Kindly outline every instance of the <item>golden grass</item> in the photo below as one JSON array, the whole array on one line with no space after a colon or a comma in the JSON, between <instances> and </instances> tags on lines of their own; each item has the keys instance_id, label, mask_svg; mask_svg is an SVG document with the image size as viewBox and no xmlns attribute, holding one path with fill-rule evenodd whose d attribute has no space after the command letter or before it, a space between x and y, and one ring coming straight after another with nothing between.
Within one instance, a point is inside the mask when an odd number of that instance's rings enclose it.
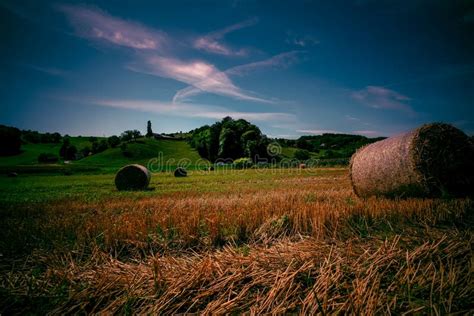
<instances>
[{"instance_id":1,"label":"golden grass","mask_svg":"<svg viewBox=\"0 0 474 316\"><path fill-rule=\"evenodd\" d=\"M473 202L468 199L415 199L395 200L380 198L359 199L353 193L345 169L328 173L294 176L242 173L241 177L229 179L224 175L215 189L208 190L207 183L196 184L192 190L166 193L136 199L131 195L113 199L90 202L79 199L58 201L38 206L29 213L32 223L18 221L10 233L11 238L18 239L29 230L40 241L28 255L0 259L2 271L0 301L6 311L21 312L30 311L47 300L45 312L62 313L136 313L143 314L196 312L206 314L241 313L281 313L320 314L335 313L374 314L429 313L468 313L474 304L473 265Z\"/></svg>"}]
</instances>

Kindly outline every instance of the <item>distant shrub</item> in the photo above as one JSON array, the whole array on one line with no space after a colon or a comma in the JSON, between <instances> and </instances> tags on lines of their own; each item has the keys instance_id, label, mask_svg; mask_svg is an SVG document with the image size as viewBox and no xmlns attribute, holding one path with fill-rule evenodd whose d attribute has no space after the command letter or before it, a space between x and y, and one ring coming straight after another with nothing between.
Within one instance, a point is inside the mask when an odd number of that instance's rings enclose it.
<instances>
[{"instance_id":1,"label":"distant shrub","mask_svg":"<svg viewBox=\"0 0 474 316\"><path fill-rule=\"evenodd\" d=\"M61 157L65 160L74 160L76 159L77 149L75 146L70 144L70 141L69 137L64 137L62 146L61 147L59 153L60 157Z\"/></svg>"},{"instance_id":2,"label":"distant shrub","mask_svg":"<svg viewBox=\"0 0 474 316\"><path fill-rule=\"evenodd\" d=\"M0 125L0 156L14 155L20 153L21 143L21 133L19 129L11 127Z\"/></svg>"},{"instance_id":3,"label":"distant shrub","mask_svg":"<svg viewBox=\"0 0 474 316\"><path fill-rule=\"evenodd\" d=\"M104 139L100 141L96 141L92 143L92 153L95 154L105 151L107 148L108 150L108 144L107 140Z\"/></svg>"},{"instance_id":4,"label":"distant shrub","mask_svg":"<svg viewBox=\"0 0 474 316\"><path fill-rule=\"evenodd\" d=\"M86 146L80 150L80 154L81 153L83 157L85 157L89 156L92 152L90 147L88 146Z\"/></svg>"},{"instance_id":5,"label":"distant shrub","mask_svg":"<svg viewBox=\"0 0 474 316\"><path fill-rule=\"evenodd\" d=\"M59 158L55 155L51 153L41 153L37 158L39 163L54 163L58 162Z\"/></svg>"},{"instance_id":6,"label":"distant shrub","mask_svg":"<svg viewBox=\"0 0 474 316\"><path fill-rule=\"evenodd\" d=\"M128 147L126 143L122 143L120 146L121 151L123 155L124 156L128 158L129 158L133 157L133 153L127 149L129 148Z\"/></svg>"},{"instance_id":7,"label":"distant shrub","mask_svg":"<svg viewBox=\"0 0 474 316\"><path fill-rule=\"evenodd\" d=\"M108 137L107 141L110 147L113 148L114 148L121 144L119 143L121 142L119 137L115 135Z\"/></svg>"},{"instance_id":8,"label":"distant shrub","mask_svg":"<svg viewBox=\"0 0 474 316\"><path fill-rule=\"evenodd\" d=\"M308 160L310 157L310 152L307 150L303 149L299 149L294 152L294 158L300 160Z\"/></svg>"},{"instance_id":9,"label":"distant shrub","mask_svg":"<svg viewBox=\"0 0 474 316\"><path fill-rule=\"evenodd\" d=\"M241 169L250 168L253 164L252 159L248 158L239 158L234 161L234 167L237 169Z\"/></svg>"},{"instance_id":10,"label":"distant shrub","mask_svg":"<svg viewBox=\"0 0 474 316\"><path fill-rule=\"evenodd\" d=\"M182 168L183 167L178 167L174 172L174 176L177 177L185 177L187 176L187 172L186 169Z\"/></svg>"}]
</instances>

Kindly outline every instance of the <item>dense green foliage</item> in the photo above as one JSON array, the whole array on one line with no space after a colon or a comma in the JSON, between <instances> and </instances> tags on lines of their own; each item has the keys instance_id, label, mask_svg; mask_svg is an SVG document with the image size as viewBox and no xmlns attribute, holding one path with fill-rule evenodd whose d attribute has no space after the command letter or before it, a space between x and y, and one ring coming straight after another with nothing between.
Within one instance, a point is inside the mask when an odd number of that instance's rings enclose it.
<instances>
[{"instance_id":1,"label":"dense green foliage","mask_svg":"<svg viewBox=\"0 0 474 316\"><path fill-rule=\"evenodd\" d=\"M42 143L60 143L62 139L62 135L56 132L54 133L40 133L36 131L28 130L21 130L21 135L23 142L28 143L35 143L33 144Z\"/></svg>"},{"instance_id":2,"label":"dense green foliage","mask_svg":"<svg viewBox=\"0 0 474 316\"><path fill-rule=\"evenodd\" d=\"M260 129L256 126L243 119L234 120L228 116L221 121L217 122L210 126L206 125L191 131L191 137L189 141L192 147L196 149L201 156L211 161L231 159L233 160L242 157L252 158L254 160L267 157L267 146L269 143L269 139L261 133Z\"/></svg>"},{"instance_id":3,"label":"dense green foliage","mask_svg":"<svg viewBox=\"0 0 474 316\"><path fill-rule=\"evenodd\" d=\"M21 133L19 129L2 125L0 125L0 156L5 156L12 155L20 153L21 143Z\"/></svg>"},{"instance_id":4,"label":"dense green foliage","mask_svg":"<svg viewBox=\"0 0 474 316\"><path fill-rule=\"evenodd\" d=\"M108 137L107 141L109 146L113 148L114 148L121 144L120 143L121 141L119 137L115 135Z\"/></svg>"},{"instance_id":5,"label":"dense green foliage","mask_svg":"<svg viewBox=\"0 0 474 316\"><path fill-rule=\"evenodd\" d=\"M63 139L63 143L60 149L59 153L60 157L64 159L65 160L75 160L76 158L77 150L76 146L72 145L68 136Z\"/></svg>"},{"instance_id":6,"label":"dense green foliage","mask_svg":"<svg viewBox=\"0 0 474 316\"><path fill-rule=\"evenodd\" d=\"M307 150L303 149L299 149L294 152L294 158L300 160L305 160L310 159L310 152Z\"/></svg>"},{"instance_id":7,"label":"dense green foliage","mask_svg":"<svg viewBox=\"0 0 474 316\"><path fill-rule=\"evenodd\" d=\"M296 147L316 153L323 151L322 158L342 158L349 157L359 148L367 144L369 144L385 138L381 137L377 138L369 138L359 135L337 134L332 134L326 133L326 134L310 136L301 136L295 143Z\"/></svg>"},{"instance_id":8,"label":"dense green foliage","mask_svg":"<svg viewBox=\"0 0 474 316\"><path fill-rule=\"evenodd\" d=\"M59 160L58 156L51 153L41 153L38 157L38 162L41 163L57 163Z\"/></svg>"}]
</instances>

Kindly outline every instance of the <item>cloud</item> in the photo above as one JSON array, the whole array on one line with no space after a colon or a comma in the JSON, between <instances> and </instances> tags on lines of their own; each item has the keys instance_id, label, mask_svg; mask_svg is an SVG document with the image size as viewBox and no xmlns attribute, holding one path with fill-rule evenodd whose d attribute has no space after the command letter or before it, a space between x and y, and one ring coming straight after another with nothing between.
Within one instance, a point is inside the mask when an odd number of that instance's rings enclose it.
<instances>
[{"instance_id":1,"label":"cloud","mask_svg":"<svg viewBox=\"0 0 474 316\"><path fill-rule=\"evenodd\" d=\"M57 5L56 8L67 16L74 29L77 36L98 41L111 43L117 45L142 50L156 50L162 48L165 44L167 40L166 34L160 31L148 28L137 23L114 17L99 9L91 7L72 5Z\"/></svg>"},{"instance_id":2,"label":"cloud","mask_svg":"<svg viewBox=\"0 0 474 316\"><path fill-rule=\"evenodd\" d=\"M273 120L288 121L295 121L295 115L290 113L276 112L244 112L234 111L223 107L201 104L190 104L184 103L180 104L176 104L169 102L164 102L153 100L132 100L110 99L89 99L79 100L75 99L76 102L95 104L100 106L139 111L179 117L193 117L208 118L220 120L224 117L228 116L245 119L252 121L269 121ZM71 98L68 98L69 101L75 101Z\"/></svg>"},{"instance_id":3,"label":"cloud","mask_svg":"<svg viewBox=\"0 0 474 316\"><path fill-rule=\"evenodd\" d=\"M219 82L219 76L224 76L228 79L228 75L233 75L242 76L263 68L286 68L292 64L296 63L298 60L298 55L305 52L301 51L292 51L279 54L265 60L260 61L237 66L220 73L213 79L207 78L206 80L212 83ZM199 86L200 84L194 84L178 91L173 98L173 102L179 102L187 100L192 96L197 95L203 92L209 92ZM266 103L274 103L270 100L266 100L259 98L256 99L252 96L252 100Z\"/></svg>"},{"instance_id":4,"label":"cloud","mask_svg":"<svg viewBox=\"0 0 474 316\"><path fill-rule=\"evenodd\" d=\"M285 41L288 44L297 46L302 47L308 47L317 45L321 42L314 37L315 36L307 35L303 36L299 36L290 31L288 32L287 33L287 37Z\"/></svg>"},{"instance_id":5,"label":"cloud","mask_svg":"<svg viewBox=\"0 0 474 316\"><path fill-rule=\"evenodd\" d=\"M246 64L234 67L229 69L225 71L226 74L233 75L239 75L241 76L263 68L286 68L295 63L299 61L298 55L304 53L304 51L291 51L289 52L281 53L265 60L260 61Z\"/></svg>"},{"instance_id":6,"label":"cloud","mask_svg":"<svg viewBox=\"0 0 474 316\"><path fill-rule=\"evenodd\" d=\"M345 118L350 121L360 121L360 119L349 115L345 115Z\"/></svg>"},{"instance_id":7,"label":"cloud","mask_svg":"<svg viewBox=\"0 0 474 316\"><path fill-rule=\"evenodd\" d=\"M410 98L395 91L383 87L375 86L367 86L367 87L359 91L354 92L351 94L352 98L362 104L372 108L379 109L385 109L402 111L411 114L415 113L411 106L407 104L411 99Z\"/></svg>"},{"instance_id":8,"label":"cloud","mask_svg":"<svg viewBox=\"0 0 474 316\"><path fill-rule=\"evenodd\" d=\"M371 130L359 130L351 132L354 134L369 136L373 136L380 135L381 133L377 131Z\"/></svg>"},{"instance_id":9,"label":"cloud","mask_svg":"<svg viewBox=\"0 0 474 316\"><path fill-rule=\"evenodd\" d=\"M173 79L187 84L194 87L186 89L177 96L174 97L174 102L180 102L190 95L205 92L231 97L236 99L267 103L271 103L272 101L254 96L236 86L225 73L217 69L214 65L200 60L190 61L184 61L174 58L155 55L143 56L136 62L128 66L129 69L134 71Z\"/></svg>"},{"instance_id":10,"label":"cloud","mask_svg":"<svg viewBox=\"0 0 474 316\"><path fill-rule=\"evenodd\" d=\"M206 51L210 53L228 56L243 56L247 55L247 50L244 49L234 50L219 41L221 39L228 33L247 27L253 26L258 22L258 18L254 18L238 23L217 31L208 34L204 36L199 37L194 40L193 47L197 49Z\"/></svg>"},{"instance_id":11,"label":"cloud","mask_svg":"<svg viewBox=\"0 0 474 316\"><path fill-rule=\"evenodd\" d=\"M305 129L303 130L296 130L296 132L303 134L308 134L319 135L327 133L337 134L341 134L341 132L333 130L327 130L323 129L319 130L311 130Z\"/></svg>"},{"instance_id":12,"label":"cloud","mask_svg":"<svg viewBox=\"0 0 474 316\"><path fill-rule=\"evenodd\" d=\"M176 47L176 41L167 36L164 32L146 27L138 23L111 16L107 13L97 8L73 5L57 5L56 8L67 16L74 28L76 35L87 39L135 49L135 61L127 65L128 70L176 80L190 86L177 92L173 99L175 104L189 99L189 97L201 93L211 93L236 99L264 103L274 103L274 101L260 97L249 91L245 91L234 84L229 77L231 73L235 75L246 73L258 68L284 66L290 64L295 61L297 52L290 52L274 56L271 60L249 64L231 69L228 73L221 71L211 63L200 60L186 60L180 59L170 53L170 48ZM254 25L258 20L254 18L230 26L196 39L192 45L196 48L219 54L230 55L238 55L241 51L234 51L219 42L227 33Z\"/></svg>"},{"instance_id":13,"label":"cloud","mask_svg":"<svg viewBox=\"0 0 474 316\"><path fill-rule=\"evenodd\" d=\"M22 64L21 62L20 66L44 73L50 75L60 77L66 77L70 75L70 73L69 72L58 68L50 67L45 67L28 64Z\"/></svg>"}]
</instances>

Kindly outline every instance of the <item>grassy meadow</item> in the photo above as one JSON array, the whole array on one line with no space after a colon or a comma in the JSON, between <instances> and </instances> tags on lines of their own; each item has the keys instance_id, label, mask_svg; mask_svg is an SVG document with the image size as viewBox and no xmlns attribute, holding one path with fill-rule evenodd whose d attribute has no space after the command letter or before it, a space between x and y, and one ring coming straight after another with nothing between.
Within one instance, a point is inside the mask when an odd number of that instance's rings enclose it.
<instances>
[{"instance_id":1,"label":"grassy meadow","mask_svg":"<svg viewBox=\"0 0 474 316\"><path fill-rule=\"evenodd\" d=\"M0 313L44 314L85 313L153 314L158 313L291 313L314 314L343 313L368 314L423 314L470 313L474 304L473 244L474 204L471 199L412 199L394 200L382 198L360 199L353 194L346 168L316 168L312 169L268 169L193 171L185 178L174 178L170 172L153 173L150 190L139 192L118 192L113 185L114 174L79 175L21 175L15 178L2 177L0 181L0 270Z\"/></svg>"}]
</instances>

